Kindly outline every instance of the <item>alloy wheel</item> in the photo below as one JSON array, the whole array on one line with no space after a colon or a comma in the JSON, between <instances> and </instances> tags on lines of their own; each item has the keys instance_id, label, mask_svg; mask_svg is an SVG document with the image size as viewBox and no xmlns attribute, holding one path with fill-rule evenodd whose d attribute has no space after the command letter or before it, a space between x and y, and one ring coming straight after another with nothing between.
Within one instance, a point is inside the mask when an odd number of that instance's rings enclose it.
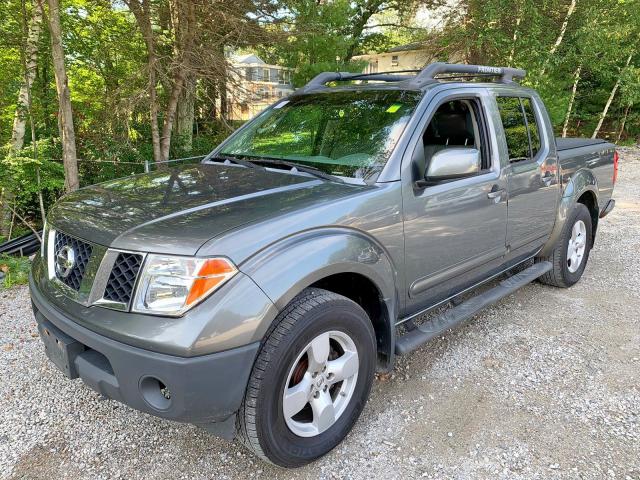
<instances>
[{"instance_id":1,"label":"alloy wheel","mask_svg":"<svg viewBox=\"0 0 640 480\"><path fill-rule=\"evenodd\" d=\"M586 249L587 236L586 233L586 225L582 220L578 220L573 226L571 236L568 242L567 251L567 265L569 272L574 273L577 271L582 263Z\"/></svg>"},{"instance_id":2,"label":"alloy wheel","mask_svg":"<svg viewBox=\"0 0 640 480\"><path fill-rule=\"evenodd\" d=\"M321 434L332 426L344 412L352 397L357 383L359 364L358 352L354 342L349 335L340 331L329 331L316 336L300 353L290 369L284 389L282 407L287 427L295 434L302 437L311 437Z\"/></svg>"}]
</instances>

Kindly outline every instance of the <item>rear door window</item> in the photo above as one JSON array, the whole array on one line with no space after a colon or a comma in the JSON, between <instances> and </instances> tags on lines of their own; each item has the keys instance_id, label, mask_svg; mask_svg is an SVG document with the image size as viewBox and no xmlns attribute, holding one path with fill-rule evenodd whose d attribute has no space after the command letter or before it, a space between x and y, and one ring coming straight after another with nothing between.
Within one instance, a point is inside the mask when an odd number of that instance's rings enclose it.
<instances>
[{"instance_id":1,"label":"rear door window","mask_svg":"<svg viewBox=\"0 0 640 480\"><path fill-rule=\"evenodd\" d=\"M529 97L518 97L498 96L496 100L499 108L509 154L509 160L512 162L533 159L541 149L541 143L538 123L532 101Z\"/></svg>"},{"instance_id":2,"label":"rear door window","mask_svg":"<svg viewBox=\"0 0 640 480\"><path fill-rule=\"evenodd\" d=\"M540 149L540 138L538 126L534 109L530 98L521 98L522 104L524 108L525 115L529 132L531 145L531 153L532 157L535 157Z\"/></svg>"},{"instance_id":3,"label":"rear door window","mask_svg":"<svg viewBox=\"0 0 640 480\"><path fill-rule=\"evenodd\" d=\"M531 158L529 139L525 117L520 98L499 96L496 100L499 108L509 154L509 160L512 162L526 160Z\"/></svg>"}]
</instances>

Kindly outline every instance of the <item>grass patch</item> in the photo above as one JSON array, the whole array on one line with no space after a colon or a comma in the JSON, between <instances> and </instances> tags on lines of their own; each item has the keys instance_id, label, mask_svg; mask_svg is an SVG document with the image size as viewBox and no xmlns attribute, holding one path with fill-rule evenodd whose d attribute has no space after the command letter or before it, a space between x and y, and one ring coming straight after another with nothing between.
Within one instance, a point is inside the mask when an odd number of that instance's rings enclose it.
<instances>
[{"instance_id":1,"label":"grass patch","mask_svg":"<svg viewBox=\"0 0 640 480\"><path fill-rule=\"evenodd\" d=\"M31 263L28 257L17 257L5 255L0 255L0 272L4 273L4 278L0 279L0 286L7 288L14 286L28 283L29 274Z\"/></svg>"}]
</instances>

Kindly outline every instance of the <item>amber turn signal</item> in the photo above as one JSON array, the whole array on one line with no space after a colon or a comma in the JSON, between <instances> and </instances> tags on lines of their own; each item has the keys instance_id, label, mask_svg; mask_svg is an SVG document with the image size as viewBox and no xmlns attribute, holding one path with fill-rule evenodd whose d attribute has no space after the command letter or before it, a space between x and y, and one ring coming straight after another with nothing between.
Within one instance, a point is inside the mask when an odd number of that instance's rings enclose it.
<instances>
[{"instance_id":1,"label":"amber turn signal","mask_svg":"<svg viewBox=\"0 0 640 480\"><path fill-rule=\"evenodd\" d=\"M219 285L227 280L237 272L235 266L225 259L221 258L206 259L197 273L192 285L186 301L186 306L190 306L205 297Z\"/></svg>"}]
</instances>

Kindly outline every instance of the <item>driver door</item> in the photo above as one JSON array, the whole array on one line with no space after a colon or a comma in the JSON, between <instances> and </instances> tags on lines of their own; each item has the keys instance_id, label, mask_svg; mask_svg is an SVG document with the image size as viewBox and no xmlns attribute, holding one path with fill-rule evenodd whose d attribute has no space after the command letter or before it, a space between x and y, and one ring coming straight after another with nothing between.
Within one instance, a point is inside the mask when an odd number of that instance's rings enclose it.
<instances>
[{"instance_id":1,"label":"driver door","mask_svg":"<svg viewBox=\"0 0 640 480\"><path fill-rule=\"evenodd\" d=\"M459 292L483 278L492 270L500 266L504 259L507 216L506 178L503 174L492 124L487 120L495 106L481 89L464 88L445 92L436 96L427 109L421 127L416 130L414 148L409 147L403 168L403 200L404 216L406 293L404 314L411 314ZM434 152L454 148L474 148L480 151L482 162L480 171L460 178L438 181L422 188L415 183L424 177Z\"/></svg>"}]
</instances>

